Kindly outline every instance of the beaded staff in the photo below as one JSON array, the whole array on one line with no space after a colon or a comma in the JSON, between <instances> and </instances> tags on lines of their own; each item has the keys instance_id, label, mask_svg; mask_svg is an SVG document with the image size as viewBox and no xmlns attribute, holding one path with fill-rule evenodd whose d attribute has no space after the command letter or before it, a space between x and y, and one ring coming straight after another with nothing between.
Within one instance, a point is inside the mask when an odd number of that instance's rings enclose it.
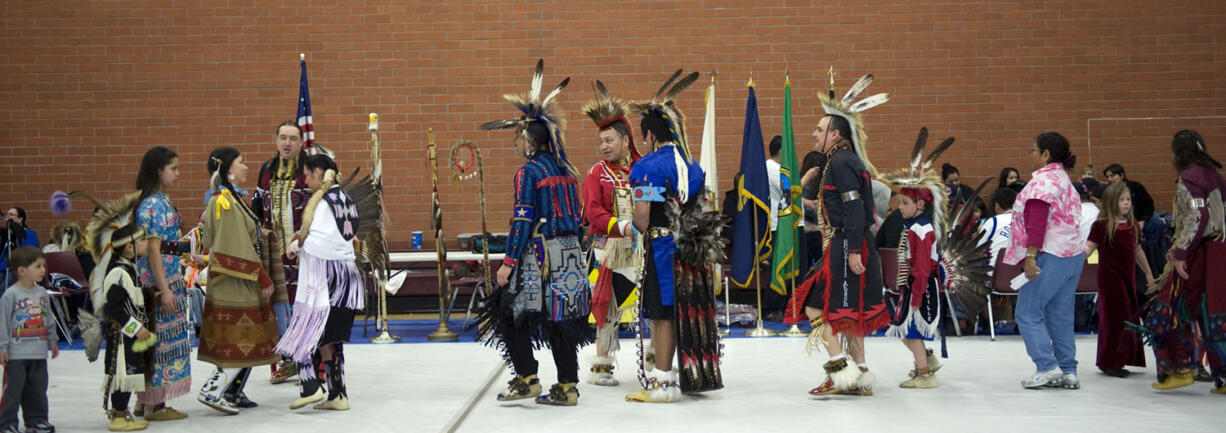
<instances>
[{"instance_id":1,"label":"beaded staff","mask_svg":"<svg viewBox=\"0 0 1226 433\"><path fill-rule=\"evenodd\" d=\"M447 327L446 316L446 301L449 291L449 281L448 274L445 268L446 260L446 251L442 229L442 215L440 205L438 189L438 161L433 129L429 128L427 134L427 146L432 184L432 210L431 224L435 232L439 294L439 322L437 330L427 336L429 341L458 341L458 336Z\"/></svg>"},{"instance_id":2,"label":"beaded staff","mask_svg":"<svg viewBox=\"0 0 1226 433\"><path fill-rule=\"evenodd\" d=\"M481 215L482 247L483 257L484 279L486 290L492 290L493 286L490 274L489 244L490 236L488 235L483 160L480 150L470 141L461 140L452 146L450 156L453 172L453 182L457 183L462 180L467 180L474 177L478 177ZM462 150L467 151L467 159L461 159L459 155ZM475 164L476 169L472 170Z\"/></svg>"}]
</instances>

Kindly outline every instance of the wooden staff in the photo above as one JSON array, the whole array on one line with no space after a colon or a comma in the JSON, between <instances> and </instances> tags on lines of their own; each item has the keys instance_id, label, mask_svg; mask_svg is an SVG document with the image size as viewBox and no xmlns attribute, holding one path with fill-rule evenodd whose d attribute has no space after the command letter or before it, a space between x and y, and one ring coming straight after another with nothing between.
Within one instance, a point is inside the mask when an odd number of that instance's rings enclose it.
<instances>
[{"instance_id":1,"label":"wooden staff","mask_svg":"<svg viewBox=\"0 0 1226 433\"><path fill-rule=\"evenodd\" d=\"M479 183L479 196L480 200L483 259L485 290L492 290L493 288L490 272L491 265L489 257L489 248L488 243L491 239L488 235L483 160L480 151L471 141L461 140L451 147L451 157L452 167L455 172L453 176L453 182L457 182L477 176ZM470 152L467 166L462 164L457 154L461 148L467 148ZM469 173L469 170L475 163L477 171Z\"/></svg>"},{"instance_id":2,"label":"wooden staff","mask_svg":"<svg viewBox=\"0 0 1226 433\"><path fill-rule=\"evenodd\" d=\"M439 294L439 318L438 329L427 336L429 341L457 341L459 336L448 328L446 320L446 302L449 291L449 281L448 274L445 268L446 262L446 251L442 229L442 215L439 203L438 184L438 166L436 148L433 129L428 129L427 146L429 161L431 168L431 177L433 186L432 193L432 212L431 225L435 232Z\"/></svg>"},{"instance_id":3,"label":"wooden staff","mask_svg":"<svg viewBox=\"0 0 1226 433\"><path fill-rule=\"evenodd\" d=\"M386 239L386 209L383 199L381 177L381 154L377 131L378 127L378 115L370 112L369 119L369 130L371 134L372 177L380 209L384 209L382 216L385 224L380 224L379 230L370 234L362 246L364 256L372 268L374 279L378 288L379 296L376 325L380 332L376 337L369 340L373 343L391 343L400 340L400 336L391 335L387 321L387 286L389 277L388 272L389 261Z\"/></svg>"}]
</instances>

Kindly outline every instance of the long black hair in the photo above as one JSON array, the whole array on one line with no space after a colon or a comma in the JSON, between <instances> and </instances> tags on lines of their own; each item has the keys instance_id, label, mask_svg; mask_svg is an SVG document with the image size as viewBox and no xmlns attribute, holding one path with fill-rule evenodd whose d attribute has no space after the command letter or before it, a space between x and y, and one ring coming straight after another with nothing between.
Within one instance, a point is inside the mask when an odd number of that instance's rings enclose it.
<instances>
[{"instance_id":1,"label":"long black hair","mask_svg":"<svg viewBox=\"0 0 1226 433\"><path fill-rule=\"evenodd\" d=\"M162 146L158 146L148 150L142 158L135 184L136 189L140 191L140 195L138 203L157 192L161 189L161 171L167 166L171 164L178 155L174 151Z\"/></svg>"},{"instance_id":2,"label":"long black hair","mask_svg":"<svg viewBox=\"0 0 1226 433\"><path fill-rule=\"evenodd\" d=\"M27 222L27 212L23 208L16 206L11 208L14 209L21 220L21 224L23 228L29 228Z\"/></svg>"},{"instance_id":3,"label":"long black hair","mask_svg":"<svg viewBox=\"0 0 1226 433\"><path fill-rule=\"evenodd\" d=\"M1018 175L1018 181L1020 181L1020 172L1016 169L1012 167L1006 167L1001 170L999 177L999 183L998 188L1005 188L1009 187L1008 177L1010 173L1014 173Z\"/></svg>"},{"instance_id":4,"label":"long black hair","mask_svg":"<svg viewBox=\"0 0 1226 433\"><path fill-rule=\"evenodd\" d=\"M957 167L949 163L943 163L941 173L941 182L946 183L949 176L953 174L958 174L960 177L960 172Z\"/></svg>"},{"instance_id":5,"label":"long black hair","mask_svg":"<svg viewBox=\"0 0 1226 433\"><path fill-rule=\"evenodd\" d=\"M659 114L652 110L644 116L640 123L640 128L644 143L649 135L655 138L656 142L660 144L674 141L673 134L668 125L668 122Z\"/></svg>"},{"instance_id":6,"label":"long black hair","mask_svg":"<svg viewBox=\"0 0 1226 433\"><path fill-rule=\"evenodd\" d=\"M525 136L528 141L530 149L532 153L549 153L550 149L550 143L551 139L549 129L543 122L535 121L529 122L525 125Z\"/></svg>"},{"instance_id":7,"label":"long black hair","mask_svg":"<svg viewBox=\"0 0 1226 433\"><path fill-rule=\"evenodd\" d=\"M1047 164L1060 162L1066 170L1074 168L1076 160L1076 156L1071 153L1069 142L1065 137L1056 132L1047 132L1037 136L1035 141L1039 152L1046 151L1050 154Z\"/></svg>"},{"instance_id":8,"label":"long black hair","mask_svg":"<svg viewBox=\"0 0 1226 433\"><path fill-rule=\"evenodd\" d=\"M218 185L233 188L228 176L234 161L241 155L239 151L231 147L220 147L211 152L205 166L212 177L213 176Z\"/></svg>"},{"instance_id":9,"label":"long black hair","mask_svg":"<svg viewBox=\"0 0 1226 433\"><path fill-rule=\"evenodd\" d=\"M1171 149L1174 155L1173 164L1177 172L1181 172L1193 165L1198 165L1206 168L1215 169L1221 169L1223 166L1206 152L1204 140L1197 131L1184 129L1178 132L1174 135L1171 145Z\"/></svg>"},{"instance_id":10,"label":"long black hair","mask_svg":"<svg viewBox=\"0 0 1226 433\"><path fill-rule=\"evenodd\" d=\"M306 170L323 169L325 172L329 170L338 171L338 166L332 158L324 154L317 154L306 157L303 163Z\"/></svg>"}]
</instances>

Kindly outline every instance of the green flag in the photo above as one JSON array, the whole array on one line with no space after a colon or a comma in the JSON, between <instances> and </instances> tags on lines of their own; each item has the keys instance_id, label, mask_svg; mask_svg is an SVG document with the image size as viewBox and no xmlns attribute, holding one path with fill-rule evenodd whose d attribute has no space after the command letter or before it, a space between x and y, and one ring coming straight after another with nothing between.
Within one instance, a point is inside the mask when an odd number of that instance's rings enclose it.
<instances>
[{"instance_id":1,"label":"green flag","mask_svg":"<svg viewBox=\"0 0 1226 433\"><path fill-rule=\"evenodd\" d=\"M797 247L796 243L799 235L797 227L803 215L801 200L801 191L800 178L802 174L798 172L791 109L791 96L790 81L785 81L785 92L781 154L780 161L780 179L783 195L777 215L778 221L772 260L773 267L772 271L771 288L781 294L787 294L788 288L792 286L792 281L799 273Z\"/></svg>"}]
</instances>

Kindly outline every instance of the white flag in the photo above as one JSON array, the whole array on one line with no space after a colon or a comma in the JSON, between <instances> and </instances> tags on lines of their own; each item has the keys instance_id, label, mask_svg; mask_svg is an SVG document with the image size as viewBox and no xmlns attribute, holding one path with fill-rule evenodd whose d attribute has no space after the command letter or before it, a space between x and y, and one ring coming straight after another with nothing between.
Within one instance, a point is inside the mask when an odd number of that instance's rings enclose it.
<instances>
[{"instance_id":1,"label":"white flag","mask_svg":"<svg viewBox=\"0 0 1226 433\"><path fill-rule=\"evenodd\" d=\"M700 166L705 174L705 185L711 194L710 199L714 209L719 209L718 199L719 185L717 171L717 161L715 153L715 124L714 81L707 90L706 99L706 113L702 138L700 160Z\"/></svg>"},{"instance_id":2,"label":"white flag","mask_svg":"<svg viewBox=\"0 0 1226 433\"><path fill-rule=\"evenodd\" d=\"M718 200L719 196L719 185L717 171L717 159L715 153L715 123L714 82L713 80L706 92L706 109L699 164L705 175L705 186L709 193L708 198L712 209L717 211L720 209ZM715 283L714 294L721 295L723 287L722 267L717 264L714 268L715 274Z\"/></svg>"}]
</instances>

